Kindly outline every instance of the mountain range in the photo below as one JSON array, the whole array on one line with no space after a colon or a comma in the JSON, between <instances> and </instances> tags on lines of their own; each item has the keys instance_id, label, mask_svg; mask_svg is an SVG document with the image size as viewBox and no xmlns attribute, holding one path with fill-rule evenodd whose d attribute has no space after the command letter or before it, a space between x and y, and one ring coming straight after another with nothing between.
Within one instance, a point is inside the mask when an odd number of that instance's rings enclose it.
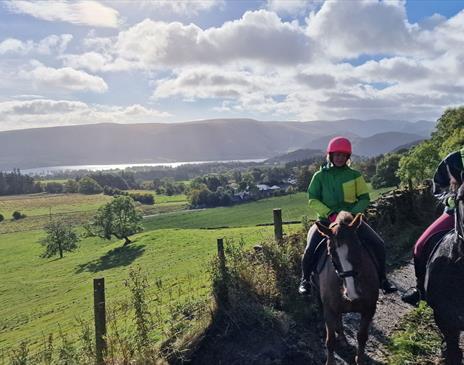
<instances>
[{"instance_id":1,"label":"mountain range","mask_svg":"<svg viewBox=\"0 0 464 365\"><path fill-rule=\"evenodd\" d=\"M335 135L344 135L352 139L356 155L372 156L391 151L401 145L406 145L429 137L436 123L425 121L412 122L393 120L365 120L349 119L333 121L291 122L263 122L247 119L216 119L183 123L114 124L108 123L100 124L27 129L0 132L0 170L20 169L53 166L95 164L144 163L187 161L230 160L268 158L303 148L324 149L329 139Z\"/></svg>"}]
</instances>

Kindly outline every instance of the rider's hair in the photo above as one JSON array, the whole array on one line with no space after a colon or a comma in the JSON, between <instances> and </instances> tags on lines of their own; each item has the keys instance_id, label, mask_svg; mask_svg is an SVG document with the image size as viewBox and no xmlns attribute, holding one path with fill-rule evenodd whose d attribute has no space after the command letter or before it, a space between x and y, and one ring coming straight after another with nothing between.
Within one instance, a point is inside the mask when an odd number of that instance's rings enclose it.
<instances>
[{"instance_id":1,"label":"rider's hair","mask_svg":"<svg viewBox=\"0 0 464 365\"><path fill-rule=\"evenodd\" d=\"M326 156L326 165L329 167L334 166L332 159L332 157L333 153L328 153ZM348 158L345 164L345 165L350 166L352 161L351 159L351 155L348 155Z\"/></svg>"}]
</instances>

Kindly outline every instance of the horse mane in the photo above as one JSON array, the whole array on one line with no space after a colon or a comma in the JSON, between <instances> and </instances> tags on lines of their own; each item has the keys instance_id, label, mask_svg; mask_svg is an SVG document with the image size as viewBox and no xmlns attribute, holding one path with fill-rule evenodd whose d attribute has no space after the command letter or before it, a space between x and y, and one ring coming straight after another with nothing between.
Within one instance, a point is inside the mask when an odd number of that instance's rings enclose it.
<instances>
[{"instance_id":1,"label":"horse mane","mask_svg":"<svg viewBox=\"0 0 464 365\"><path fill-rule=\"evenodd\" d=\"M347 226L354 220L353 215L349 212L345 211L341 211L337 216L336 220L331 224L331 228L332 227L335 234L337 233L342 225Z\"/></svg>"}]
</instances>

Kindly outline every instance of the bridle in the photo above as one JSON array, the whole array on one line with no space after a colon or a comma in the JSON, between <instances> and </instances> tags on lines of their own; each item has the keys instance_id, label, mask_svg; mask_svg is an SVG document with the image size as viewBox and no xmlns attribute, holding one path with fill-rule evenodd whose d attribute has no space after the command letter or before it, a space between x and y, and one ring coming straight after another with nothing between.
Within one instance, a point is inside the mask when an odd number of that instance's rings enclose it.
<instances>
[{"instance_id":1,"label":"bridle","mask_svg":"<svg viewBox=\"0 0 464 365\"><path fill-rule=\"evenodd\" d=\"M340 260L337 253L336 249L331 249L330 246L330 242L331 238L327 237L327 252L328 252L331 259L332 264L334 268L335 272L340 279L343 279L351 277L356 277L359 273L355 270L351 270L343 271L341 267Z\"/></svg>"}]
</instances>

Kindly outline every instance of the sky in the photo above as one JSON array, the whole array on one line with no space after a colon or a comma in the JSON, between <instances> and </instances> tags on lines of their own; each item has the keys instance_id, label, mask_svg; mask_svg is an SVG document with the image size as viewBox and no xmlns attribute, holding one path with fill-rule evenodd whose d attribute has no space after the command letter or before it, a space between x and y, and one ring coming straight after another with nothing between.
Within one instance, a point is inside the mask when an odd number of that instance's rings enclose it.
<instances>
[{"instance_id":1,"label":"sky","mask_svg":"<svg viewBox=\"0 0 464 365\"><path fill-rule=\"evenodd\" d=\"M222 118L251 118L264 121L292 121L335 120L348 118L369 119L437 120L446 108L464 105L464 0L441 1L367 0L200 0L196 1L102 0L54 1L0 0L0 131L28 128L110 122L117 123L169 123Z\"/></svg>"}]
</instances>

